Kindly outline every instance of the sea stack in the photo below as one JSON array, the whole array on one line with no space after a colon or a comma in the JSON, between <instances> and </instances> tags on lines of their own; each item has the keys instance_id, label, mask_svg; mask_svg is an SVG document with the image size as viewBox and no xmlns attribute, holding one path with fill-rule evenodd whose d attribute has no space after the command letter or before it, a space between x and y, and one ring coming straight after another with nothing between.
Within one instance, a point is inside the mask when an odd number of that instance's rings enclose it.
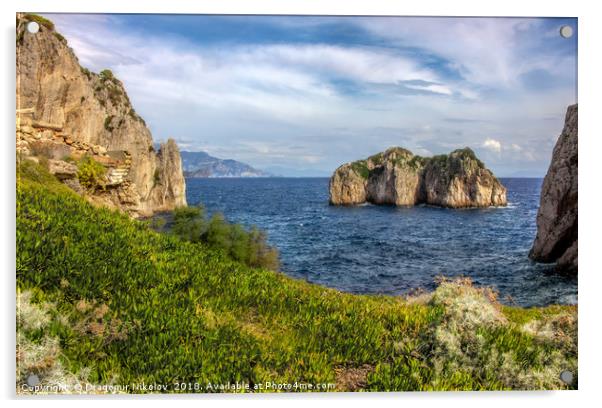
<instances>
[{"instance_id":1,"label":"sea stack","mask_svg":"<svg viewBox=\"0 0 602 408\"><path fill-rule=\"evenodd\" d=\"M75 190L81 192L75 164L84 158L90 158L106 168L102 188L86 192L86 198L98 204L119 209L135 217L148 216L157 211L163 211L186 205L185 184L179 150L173 140L162 145L159 151L154 150L152 136L144 120L134 110L123 84L109 69L96 74L80 65L76 56L63 36L57 32L51 21L37 17L40 22L38 33L30 33L26 28L27 23L36 16L19 13L17 17L16 49L17 97L17 121L16 138L18 157L48 163L49 170Z\"/></svg>"},{"instance_id":2,"label":"sea stack","mask_svg":"<svg viewBox=\"0 0 602 408\"><path fill-rule=\"evenodd\" d=\"M553 151L551 163L543 182L537 219L537 234L530 255L531 259L541 262L557 262L558 271L576 274L578 267L578 108L576 103L568 107L563 130L558 139Z\"/></svg>"},{"instance_id":3,"label":"sea stack","mask_svg":"<svg viewBox=\"0 0 602 408\"><path fill-rule=\"evenodd\" d=\"M470 148L458 149L449 154L430 157L423 157L415 155L409 150L399 147L393 147L366 159L345 164L336 169L330 180L330 204L335 205L353 205L367 202L382 205L411 206L422 203L441 207L456 208L503 206L507 204L506 189L493 174L476 156Z\"/></svg>"}]
</instances>

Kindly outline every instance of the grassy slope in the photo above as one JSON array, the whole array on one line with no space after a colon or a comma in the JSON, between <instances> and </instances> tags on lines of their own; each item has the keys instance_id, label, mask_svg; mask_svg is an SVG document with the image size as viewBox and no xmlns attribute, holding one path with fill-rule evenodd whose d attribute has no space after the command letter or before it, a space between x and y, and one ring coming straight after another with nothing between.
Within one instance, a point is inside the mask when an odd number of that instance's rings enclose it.
<instances>
[{"instance_id":1,"label":"grassy slope","mask_svg":"<svg viewBox=\"0 0 602 408\"><path fill-rule=\"evenodd\" d=\"M19 337L34 345L49 339L57 339L61 350L53 355L69 373L86 373L85 380L95 384L114 383L230 382L241 381L257 384L267 382L337 382L339 389L384 390L542 388L564 388L558 379L559 369L576 369L576 308L555 306L544 309L503 308L488 299L485 293L462 283L446 282L434 294L409 302L397 297L351 295L299 281L271 271L249 268L226 257L223 253L151 231L147 225L107 209L93 207L33 163L20 164L17 187L17 288L48 314L44 325L18 324ZM29 361L29 366L43 378L52 362Z\"/></svg>"}]
</instances>

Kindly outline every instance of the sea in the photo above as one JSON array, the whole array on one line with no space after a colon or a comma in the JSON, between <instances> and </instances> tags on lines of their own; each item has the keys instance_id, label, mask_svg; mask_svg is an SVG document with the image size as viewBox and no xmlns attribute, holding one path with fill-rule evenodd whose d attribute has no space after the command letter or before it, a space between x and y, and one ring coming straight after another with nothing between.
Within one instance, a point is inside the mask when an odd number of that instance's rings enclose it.
<instances>
[{"instance_id":1,"label":"sea","mask_svg":"<svg viewBox=\"0 0 602 408\"><path fill-rule=\"evenodd\" d=\"M502 303L527 307L554 304L577 304L577 278L555 273L553 265L536 263L527 258L536 233L536 219L542 182L541 178L500 178L507 190L508 206L479 209L447 209L424 205L405 207L366 205L348 207L332 206L328 203L328 178L191 178L186 180L188 205L202 204L208 213L221 212L229 220L249 227L254 225L268 232L268 242L279 249L282 272L292 277L354 294L374 294L405 295L420 290L434 290L438 277L470 277L475 285L491 287L498 291Z\"/></svg>"}]
</instances>

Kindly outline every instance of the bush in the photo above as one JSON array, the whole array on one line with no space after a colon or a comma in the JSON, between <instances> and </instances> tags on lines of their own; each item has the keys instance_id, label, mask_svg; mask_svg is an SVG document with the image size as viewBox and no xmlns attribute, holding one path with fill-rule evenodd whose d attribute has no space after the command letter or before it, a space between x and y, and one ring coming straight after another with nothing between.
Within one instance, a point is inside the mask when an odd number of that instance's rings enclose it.
<instances>
[{"instance_id":1,"label":"bush","mask_svg":"<svg viewBox=\"0 0 602 408\"><path fill-rule=\"evenodd\" d=\"M174 211L174 223L172 229L173 234L185 240L192 242L203 242L216 249L223 249L231 258L253 267L262 267L273 270L279 270L278 251L273 247L267 244L267 237L266 233L253 226L248 232L244 227L238 224L232 224L225 220L222 214L218 213L213 214L209 220L206 219L203 207L182 207Z\"/></svg>"},{"instance_id":2,"label":"bush","mask_svg":"<svg viewBox=\"0 0 602 408\"><path fill-rule=\"evenodd\" d=\"M355 173L359 175L361 177L365 179L369 177L370 172L367 166L367 164L366 160L362 160L360 161L356 161L351 164L351 166Z\"/></svg>"},{"instance_id":3,"label":"bush","mask_svg":"<svg viewBox=\"0 0 602 408\"><path fill-rule=\"evenodd\" d=\"M105 118L104 125L105 130L112 132L114 128L113 129L112 123L114 116L112 115L110 115Z\"/></svg>"},{"instance_id":4,"label":"bush","mask_svg":"<svg viewBox=\"0 0 602 408\"><path fill-rule=\"evenodd\" d=\"M123 94L121 90L118 86L114 85L111 85L108 89L108 95L111 102L114 106L120 103L122 98Z\"/></svg>"},{"instance_id":5,"label":"bush","mask_svg":"<svg viewBox=\"0 0 602 408\"><path fill-rule=\"evenodd\" d=\"M107 69L105 69L100 72L99 76L102 82L109 81L113 81L115 78L111 70Z\"/></svg>"},{"instance_id":6,"label":"bush","mask_svg":"<svg viewBox=\"0 0 602 408\"><path fill-rule=\"evenodd\" d=\"M92 77L92 72L88 69L84 67L80 67L82 74L84 74L87 78L89 81Z\"/></svg>"},{"instance_id":7,"label":"bush","mask_svg":"<svg viewBox=\"0 0 602 408\"><path fill-rule=\"evenodd\" d=\"M99 188L105 189L106 184L105 176L106 174L106 168L89 156L85 156L78 164L78 178L81 185L88 190L95 190Z\"/></svg>"},{"instance_id":8,"label":"bush","mask_svg":"<svg viewBox=\"0 0 602 408\"><path fill-rule=\"evenodd\" d=\"M183 207L177 208L174 212L174 223L171 232L184 240L192 242L200 242L205 227L204 222L204 212L203 208L199 206L200 207Z\"/></svg>"}]
</instances>

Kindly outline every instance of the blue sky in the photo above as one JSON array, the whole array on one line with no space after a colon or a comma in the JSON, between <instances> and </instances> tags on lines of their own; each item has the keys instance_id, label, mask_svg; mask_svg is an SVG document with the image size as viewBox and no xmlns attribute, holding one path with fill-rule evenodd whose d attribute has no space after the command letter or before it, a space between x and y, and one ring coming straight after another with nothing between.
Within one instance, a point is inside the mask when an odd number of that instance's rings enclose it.
<instances>
[{"instance_id":1,"label":"blue sky","mask_svg":"<svg viewBox=\"0 0 602 408\"><path fill-rule=\"evenodd\" d=\"M544 176L568 105L577 102L576 77L577 34L566 40L559 35L559 27L569 24L577 32L577 19L493 18L360 17L135 15L114 15L48 14L68 40L83 66L96 71L109 67L124 83L135 108L149 124L155 141L174 136L183 150L201 150L222 158L232 158L275 173L293 176L327 176L342 163L362 158L392 146L402 146L422 155L440 154L469 145L498 176Z\"/></svg>"}]
</instances>

